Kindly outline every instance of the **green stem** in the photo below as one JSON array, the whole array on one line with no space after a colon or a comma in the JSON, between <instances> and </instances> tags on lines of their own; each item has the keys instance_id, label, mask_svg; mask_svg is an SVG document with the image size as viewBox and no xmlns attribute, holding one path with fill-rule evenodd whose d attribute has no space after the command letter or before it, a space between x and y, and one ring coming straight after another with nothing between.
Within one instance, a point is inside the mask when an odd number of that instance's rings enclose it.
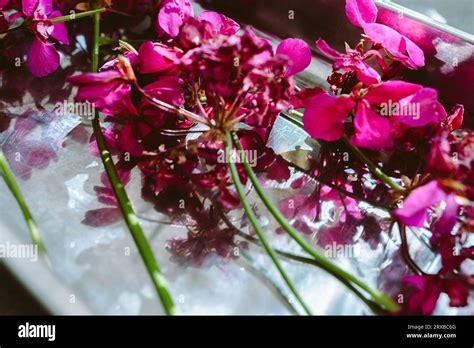
<instances>
[{"instance_id":1,"label":"green stem","mask_svg":"<svg viewBox=\"0 0 474 348\"><path fill-rule=\"evenodd\" d=\"M65 22L74 20L94 15L102 13L106 11L108 9L104 8L97 8L99 9L95 9L88 11L77 13L75 13L63 16L57 17L51 19L49 20L53 23Z\"/></svg>"},{"instance_id":2,"label":"green stem","mask_svg":"<svg viewBox=\"0 0 474 348\"><path fill-rule=\"evenodd\" d=\"M289 288L300 303L303 308L308 315L311 315L311 311L304 301L291 280L281 265L275 252L271 247L267 240L263 231L245 196L245 192L240 180L235 163L229 158L227 159L230 169L231 175L242 205L247 216L265 250L272 260L277 269ZM226 151L228 157L232 151L232 140L229 132L226 135Z\"/></svg>"},{"instance_id":3,"label":"green stem","mask_svg":"<svg viewBox=\"0 0 474 348\"><path fill-rule=\"evenodd\" d=\"M118 175L111 155L107 147L106 141L101 128L97 112L96 117L92 120L92 124L94 133L103 164L112 187L123 216L135 242L163 305L166 314L171 315L175 313L175 307L165 279L161 271L152 249L140 225L124 187ZM94 23L94 35L92 55L92 71L97 71L98 67L100 23L100 12L96 12L93 17ZM94 6L98 1L93 1Z\"/></svg>"},{"instance_id":4,"label":"green stem","mask_svg":"<svg viewBox=\"0 0 474 348\"><path fill-rule=\"evenodd\" d=\"M18 204L24 217L26 223L33 243L37 246L39 251L42 255L46 255L46 250L40 236L39 230L33 217L28 207L17 183L5 157L2 150L0 150L0 171L3 175L4 180Z\"/></svg>"},{"instance_id":5,"label":"green stem","mask_svg":"<svg viewBox=\"0 0 474 348\"><path fill-rule=\"evenodd\" d=\"M349 143L348 137L344 135L342 139L344 143L354 154L360 161L366 164L371 172L377 177L384 182L393 189L399 191L405 190L391 178L387 175L375 164L358 148ZM302 113L295 110L290 110L289 113L294 116L299 117L297 118L302 119L303 115ZM302 128L302 125L294 122L293 123Z\"/></svg>"},{"instance_id":6,"label":"green stem","mask_svg":"<svg viewBox=\"0 0 474 348\"><path fill-rule=\"evenodd\" d=\"M399 309L399 307L391 298L380 292L372 289L353 275L345 271L328 260L311 247L289 223L275 206L270 201L265 194L248 162L244 159L243 163L245 170L257 193L264 204L279 224L290 236L294 240L298 243L303 250L313 257L316 262L324 269L333 275L336 274L348 280L369 294L375 302L376 302L384 308L390 311L395 311ZM237 149L241 151L243 150L238 137L235 132L232 132L232 139Z\"/></svg>"}]
</instances>

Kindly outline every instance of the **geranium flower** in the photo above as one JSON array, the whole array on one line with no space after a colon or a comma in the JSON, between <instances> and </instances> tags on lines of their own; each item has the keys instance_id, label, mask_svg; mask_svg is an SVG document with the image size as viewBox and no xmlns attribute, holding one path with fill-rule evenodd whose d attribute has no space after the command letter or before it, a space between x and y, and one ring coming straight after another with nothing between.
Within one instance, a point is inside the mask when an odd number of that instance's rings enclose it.
<instances>
[{"instance_id":1,"label":"geranium flower","mask_svg":"<svg viewBox=\"0 0 474 348\"><path fill-rule=\"evenodd\" d=\"M131 83L135 77L130 75L131 70L129 57L122 57L121 59L112 61L112 63L105 65L107 70L101 71L97 73L87 73L68 77L67 81L80 87L75 98L78 101L86 101L92 103L100 111L108 115L114 115L120 112L125 112L137 115L136 109L131 100L130 91L131 93Z\"/></svg>"},{"instance_id":2,"label":"geranium flower","mask_svg":"<svg viewBox=\"0 0 474 348\"><path fill-rule=\"evenodd\" d=\"M324 54L328 57L334 59L333 68L335 70L341 70L347 72L355 72L359 80L368 86L380 82L381 80L380 74L373 68L364 61L374 54L372 51L364 54L360 51L346 46L346 55L335 50L328 45L327 42L320 38L316 42L316 47Z\"/></svg>"},{"instance_id":3,"label":"geranium flower","mask_svg":"<svg viewBox=\"0 0 474 348\"><path fill-rule=\"evenodd\" d=\"M424 53L416 44L407 37L399 33L395 30L385 25L381 24L375 23L378 11L377 8L372 0L346 0L346 14L350 22L354 25L362 28L366 36L374 43L382 45L384 49L392 55L393 59L398 60L411 69L416 69L425 65Z\"/></svg>"},{"instance_id":4,"label":"geranium flower","mask_svg":"<svg viewBox=\"0 0 474 348\"><path fill-rule=\"evenodd\" d=\"M399 128L423 127L430 124L438 124L447 117L446 111L438 101L436 90L411 83L394 80L381 83L362 90L355 88L350 95L333 96L322 90L316 91L316 95L311 96L306 102L306 107L303 118L304 128L314 138L330 141L337 141L345 134L344 122L350 113L354 110L354 134L350 140L354 145L374 150L380 150L392 147L393 143L392 133ZM398 108L409 110L402 116L388 114L386 118L373 110L380 110L381 105L398 104ZM410 104L420 108L409 108Z\"/></svg>"},{"instance_id":5,"label":"geranium flower","mask_svg":"<svg viewBox=\"0 0 474 348\"><path fill-rule=\"evenodd\" d=\"M206 92L208 105L217 105L222 99L231 106L234 102L238 102L233 116L252 126L260 129L264 138L268 135L277 116L281 111L290 107L290 102L294 89L294 82L290 75L300 71L308 64L311 57L309 49L303 41L294 39L284 40L280 47L281 54L275 55L269 41L257 36L252 29L247 28L242 36L233 35L229 37L221 36L217 39L208 41L186 53L182 58L182 66L184 70L184 78L193 80L199 83ZM291 47L297 47L298 51L290 52Z\"/></svg>"},{"instance_id":6,"label":"geranium flower","mask_svg":"<svg viewBox=\"0 0 474 348\"><path fill-rule=\"evenodd\" d=\"M431 315L435 309L440 295L443 292L447 293L450 299L450 306L455 307L461 307L466 306L469 293L465 280L459 276L455 276L445 279L437 275L413 275L403 278L404 282L412 287L412 291L409 293L407 302L405 306L405 311L410 314L425 315Z\"/></svg>"},{"instance_id":7,"label":"geranium flower","mask_svg":"<svg viewBox=\"0 0 474 348\"><path fill-rule=\"evenodd\" d=\"M439 181L432 181L412 191L404 201L402 207L398 208L394 211L394 215L399 221L408 226L419 227L423 227L428 218L428 210L437 206L444 201L445 207L443 212L433 227L433 233L432 242L434 243L444 234L450 234L457 221L459 206L455 199L456 194L445 189Z\"/></svg>"},{"instance_id":8,"label":"geranium flower","mask_svg":"<svg viewBox=\"0 0 474 348\"><path fill-rule=\"evenodd\" d=\"M35 77L43 77L49 75L58 68L60 59L59 54L50 40L52 38L67 45L69 44L67 29L65 23L52 23L50 19L61 16L60 11L53 11L52 0L22 0L22 9L23 13L27 19L32 21L30 28L35 34L35 38L28 54L28 59L27 63L30 70Z\"/></svg>"}]
</instances>

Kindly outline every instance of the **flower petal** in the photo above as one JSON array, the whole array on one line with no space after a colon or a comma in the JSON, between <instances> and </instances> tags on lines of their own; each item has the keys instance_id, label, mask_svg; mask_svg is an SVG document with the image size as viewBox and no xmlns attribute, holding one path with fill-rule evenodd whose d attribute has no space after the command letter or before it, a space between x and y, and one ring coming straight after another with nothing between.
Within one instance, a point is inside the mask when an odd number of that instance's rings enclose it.
<instances>
[{"instance_id":1,"label":"flower petal","mask_svg":"<svg viewBox=\"0 0 474 348\"><path fill-rule=\"evenodd\" d=\"M130 153L131 156L135 157L139 157L143 153L144 149L143 145L139 142L134 132L133 125L130 123L123 127L120 131L118 135L118 143L121 149L126 152Z\"/></svg>"},{"instance_id":2,"label":"flower petal","mask_svg":"<svg viewBox=\"0 0 474 348\"><path fill-rule=\"evenodd\" d=\"M39 77L43 77L48 75L55 71L59 67L60 57L53 44L47 42L43 42L37 38L35 38L29 51L27 64L30 70L34 76Z\"/></svg>"},{"instance_id":3,"label":"flower petal","mask_svg":"<svg viewBox=\"0 0 474 348\"><path fill-rule=\"evenodd\" d=\"M436 244L440 237L444 235L449 235L452 231L457 222L459 206L455 199L455 195L456 194L452 193L447 196L445 200L446 206L441 217L437 220L432 229L432 236L430 241L433 245Z\"/></svg>"},{"instance_id":4,"label":"flower petal","mask_svg":"<svg viewBox=\"0 0 474 348\"><path fill-rule=\"evenodd\" d=\"M356 71L357 78L367 86L371 86L372 85L380 82L381 80L380 74L374 69L364 62L361 63L359 67Z\"/></svg>"},{"instance_id":5,"label":"flower petal","mask_svg":"<svg viewBox=\"0 0 474 348\"><path fill-rule=\"evenodd\" d=\"M39 0L22 0L22 11L26 17L32 17L34 12L36 9L38 5Z\"/></svg>"},{"instance_id":6,"label":"flower petal","mask_svg":"<svg viewBox=\"0 0 474 348\"><path fill-rule=\"evenodd\" d=\"M413 95L402 99L398 102L400 110L404 110L402 116L397 116L396 120L412 127L423 127L431 123L437 124L446 119L447 115L445 110L438 100L438 93L435 89L429 88L423 88Z\"/></svg>"},{"instance_id":7,"label":"flower petal","mask_svg":"<svg viewBox=\"0 0 474 348\"><path fill-rule=\"evenodd\" d=\"M346 0L346 15L351 23L356 26L361 27L368 23L374 23L376 20L378 11L376 6L372 0Z\"/></svg>"},{"instance_id":8,"label":"flower petal","mask_svg":"<svg viewBox=\"0 0 474 348\"><path fill-rule=\"evenodd\" d=\"M152 83L144 87L144 90L153 97L175 106L180 106L184 104L184 97L183 80L178 77L174 76L165 76L156 80Z\"/></svg>"},{"instance_id":9,"label":"flower petal","mask_svg":"<svg viewBox=\"0 0 474 348\"><path fill-rule=\"evenodd\" d=\"M311 62L311 51L309 47L304 40L298 39L289 38L282 41L278 46L276 50L276 54L287 56L290 60L291 64L287 69L285 73L285 77L291 76L296 74L304 70Z\"/></svg>"},{"instance_id":10,"label":"flower petal","mask_svg":"<svg viewBox=\"0 0 474 348\"><path fill-rule=\"evenodd\" d=\"M354 120L355 133L351 139L351 141L354 145L374 150L382 150L387 148L391 145L390 130L391 132L390 121L386 118L379 115L371 109L369 103L363 100L358 105Z\"/></svg>"},{"instance_id":11,"label":"flower petal","mask_svg":"<svg viewBox=\"0 0 474 348\"><path fill-rule=\"evenodd\" d=\"M158 72L170 69L178 64L178 52L166 46L162 45L158 43L149 42L145 42L140 46L139 51L139 56L141 64L140 67L140 72L144 74Z\"/></svg>"},{"instance_id":12,"label":"flower petal","mask_svg":"<svg viewBox=\"0 0 474 348\"><path fill-rule=\"evenodd\" d=\"M61 42L67 45L69 45L68 31L67 30L66 25L63 21L58 23L54 23L54 29L51 35L52 37ZM54 11L49 17L50 19L53 18L60 17L62 14L58 11Z\"/></svg>"},{"instance_id":13,"label":"flower petal","mask_svg":"<svg viewBox=\"0 0 474 348\"><path fill-rule=\"evenodd\" d=\"M304 128L312 137L329 141L335 141L341 138L344 133L344 127L343 123L346 118L355 105L355 103L350 97L334 97L325 92L319 94L308 100L308 102L303 117Z\"/></svg>"},{"instance_id":14,"label":"flower petal","mask_svg":"<svg viewBox=\"0 0 474 348\"><path fill-rule=\"evenodd\" d=\"M440 187L437 181L432 181L427 184L416 189L410 193L408 197L404 201L402 207L395 210L394 215L403 223L409 226L420 227L422 228L427 219L427 209L437 205L446 198L446 194Z\"/></svg>"},{"instance_id":15,"label":"flower petal","mask_svg":"<svg viewBox=\"0 0 474 348\"><path fill-rule=\"evenodd\" d=\"M410 60L412 64L411 63L411 68L414 69L425 66L425 58L423 50L417 45L407 37L403 37L406 43L406 50L408 54Z\"/></svg>"},{"instance_id":16,"label":"flower petal","mask_svg":"<svg viewBox=\"0 0 474 348\"><path fill-rule=\"evenodd\" d=\"M401 99L409 96L414 94L424 87L421 85L406 82L397 80L391 80L383 83L370 89L364 97L371 105L379 106L383 103L387 103L388 101L397 102Z\"/></svg>"},{"instance_id":17,"label":"flower petal","mask_svg":"<svg viewBox=\"0 0 474 348\"><path fill-rule=\"evenodd\" d=\"M328 43L324 40L320 38L315 42L315 44L317 49L321 51L324 55L330 58L336 59L339 58L344 57L344 54L341 53L330 47Z\"/></svg>"},{"instance_id":18,"label":"flower petal","mask_svg":"<svg viewBox=\"0 0 474 348\"><path fill-rule=\"evenodd\" d=\"M189 18L194 16L193 8L189 0L166 0L163 4L159 12L157 20L157 28L160 35L160 31L166 33L172 38L176 37L179 33L182 24Z\"/></svg>"},{"instance_id":19,"label":"flower petal","mask_svg":"<svg viewBox=\"0 0 474 348\"><path fill-rule=\"evenodd\" d=\"M392 28L382 24L374 23L364 25L364 32L373 42L380 44L395 58L413 70L423 66L425 64L423 51L412 41Z\"/></svg>"}]
</instances>

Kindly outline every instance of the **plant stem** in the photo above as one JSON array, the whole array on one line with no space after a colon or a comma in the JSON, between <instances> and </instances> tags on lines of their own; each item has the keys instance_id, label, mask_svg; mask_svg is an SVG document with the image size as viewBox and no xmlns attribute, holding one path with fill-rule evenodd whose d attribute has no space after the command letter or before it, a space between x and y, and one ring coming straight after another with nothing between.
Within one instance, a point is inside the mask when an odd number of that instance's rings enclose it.
<instances>
[{"instance_id":1,"label":"plant stem","mask_svg":"<svg viewBox=\"0 0 474 348\"><path fill-rule=\"evenodd\" d=\"M43 255L46 256L46 250L40 236L39 230L33 217L28 207L17 183L12 172L4 155L2 150L0 148L0 171L4 178L5 182L12 194L15 198L20 208L26 223L32 240L34 244L38 247L38 251Z\"/></svg>"},{"instance_id":2,"label":"plant stem","mask_svg":"<svg viewBox=\"0 0 474 348\"><path fill-rule=\"evenodd\" d=\"M90 16L99 14L104 12L108 10L105 8L97 8L99 9L95 9L88 11L77 13L67 15L58 17L52 18L49 20L53 23L65 22L82 18Z\"/></svg>"},{"instance_id":3,"label":"plant stem","mask_svg":"<svg viewBox=\"0 0 474 348\"><path fill-rule=\"evenodd\" d=\"M372 299L384 308L390 311L395 311L399 309L399 306L390 298L384 294L372 289L353 275L345 271L334 264L321 255L309 245L289 223L275 206L270 201L265 194L248 162L244 159L243 163L245 170L257 193L264 204L283 229L289 234L291 238L297 242L303 250L313 257L316 262L324 269L330 273L345 278L365 291L372 297ZM232 132L232 139L238 150L243 151L240 141L235 132Z\"/></svg>"},{"instance_id":4,"label":"plant stem","mask_svg":"<svg viewBox=\"0 0 474 348\"><path fill-rule=\"evenodd\" d=\"M244 189L241 183L235 163L228 157L227 161L229 165L232 178L241 202L245 212L259 239L265 250L272 260L277 269L289 288L300 303L307 315L311 315L311 311L304 301L289 277L286 273L279 261L277 255L268 242L262 229L246 198ZM226 152L228 156L232 151L232 141L230 133L226 133Z\"/></svg>"},{"instance_id":5,"label":"plant stem","mask_svg":"<svg viewBox=\"0 0 474 348\"><path fill-rule=\"evenodd\" d=\"M409 268L410 268L412 272L418 275L422 275L425 274L421 269L411 257L410 255L407 237L406 232L406 226L403 224L399 223L398 225L401 239L401 245L402 255Z\"/></svg>"},{"instance_id":6,"label":"plant stem","mask_svg":"<svg viewBox=\"0 0 474 348\"><path fill-rule=\"evenodd\" d=\"M92 124L100 155L109 180L111 184L120 209L139 251L154 285L163 305L166 314L171 315L175 313L175 307L165 279L161 271L152 249L140 225L124 187L118 175L111 155L107 147L106 141L101 128L97 111L96 116L92 121ZM96 12L93 17L94 25L94 34L92 54L92 71L96 72L98 68L99 48L100 22L100 12ZM97 5L97 1L93 1L93 6Z\"/></svg>"},{"instance_id":7,"label":"plant stem","mask_svg":"<svg viewBox=\"0 0 474 348\"><path fill-rule=\"evenodd\" d=\"M371 172L390 187L395 190L400 191L405 190L391 178L387 175L376 165L358 148L349 143L348 137L344 135L342 138L342 140L344 143L354 154L360 161L366 164ZM291 110L288 112L292 115L302 119L303 115L302 113L295 110ZM302 128L301 124L298 125Z\"/></svg>"}]
</instances>

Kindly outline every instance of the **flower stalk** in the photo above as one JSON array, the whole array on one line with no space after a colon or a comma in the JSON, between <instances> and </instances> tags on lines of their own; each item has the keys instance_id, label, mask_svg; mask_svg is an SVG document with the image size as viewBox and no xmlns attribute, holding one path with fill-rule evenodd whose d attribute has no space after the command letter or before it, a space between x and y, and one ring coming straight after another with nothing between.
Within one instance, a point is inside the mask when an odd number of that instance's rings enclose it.
<instances>
[{"instance_id":1,"label":"flower stalk","mask_svg":"<svg viewBox=\"0 0 474 348\"><path fill-rule=\"evenodd\" d=\"M246 198L243 186L240 180L236 166L232 160L228 159L227 161L229 165L231 176L242 205L245 212L261 243L263 247L269 256L290 290L292 292L303 308L307 315L311 315L311 312L309 308L305 303L292 281L286 273L278 259L278 258L275 252L271 247L261 227ZM226 135L226 153L229 155L232 151L232 140L229 131Z\"/></svg>"},{"instance_id":2,"label":"flower stalk","mask_svg":"<svg viewBox=\"0 0 474 348\"><path fill-rule=\"evenodd\" d=\"M124 187L118 175L111 155L107 147L106 141L101 128L97 112L92 122L93 130L94 134L102 161L124 219L130 231L143 260L164 308L166 315L172 315L176 313L175 306L166 281L161 271L152 249L140 225ZM99 52L100 20L100 12L96 12L93 17L94 29L92 56L92 71L94 72L98 70ZM97 1L93 1L93 5L96 5Z\"/></svg>"},{"instance_id":3,"label":"flower stalk","mask_svg":"<svg viewBox=\"0 0 474 348\"><path fill-rule=\"evenodd\" d=\"M243 163L244 168L257 193L264 204L276 220L289 236L300 245L301 248L311 256L320 266L322 268L331 274L334 275L345 278L371 296L373 300L383 308L389 311L396 311L400 308L391 298L382 293L371 288L354 276L340 268L321 255L309 245L289 223L268 198L265 194L248 162L244 160ZM231 132L232 140L238 150L243 151L240 141L235 132Z\"/></svg>"},{"instance_id":4,"label":"flower stalk","mask_svg":"<svg viewBox=\"0 0 474 348\"><path fill-rule=\"evenodd\" d=\"M39 230L22 194L18 185L11 170L5 157L2 150L0 150L0 172L3 177L5 182L12 194L15 198L20 208L29 231L32 240L34 244L38 247L38 251L44 256L46 256L46 250L40 235Z\"/></svg>"},{"instance_id":5,"label":"flower stalk","mask_svg":"<svg viewBox=\"0 0 474 348\"><path fill-rule=\"evenodd\" d=\"M77 13L73 13L71 14L58 17L52 18L49 20L53 23L66 22L82 18L96 15L104 12L108 10L105 8L97 8L99 9L95 9L88 11Z\"/></svg>"}]
</instances>

